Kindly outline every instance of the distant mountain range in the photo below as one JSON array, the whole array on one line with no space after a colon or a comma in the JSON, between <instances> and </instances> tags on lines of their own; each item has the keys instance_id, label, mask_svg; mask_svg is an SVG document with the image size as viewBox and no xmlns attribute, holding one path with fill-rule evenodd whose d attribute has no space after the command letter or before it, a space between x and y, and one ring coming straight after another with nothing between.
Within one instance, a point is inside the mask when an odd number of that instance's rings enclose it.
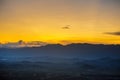
<instances>
[{"instance_id":1,"label":"distant mountain range","mask_svg":"<svg viewBox=\"0 0 120 80\"><path fill-rule=\"evenodd\" d=\"M65 70L70 69L67 71L72 71L70 70L80 73L78 72L83 72L86 74L119 74L120 72L120 68L119 70L120 64L120 45L111 45L93 44L71 44L67 45L53 44L48 44L43 46L37 47L31 47L13 48L0 48L0 64L3 66L0 66L0 68L6 67L10 66L10 68L17 69L24 69L32 68L29 70L36 68L34 69L41 70L50 70L53 72L54 69L62 70L66 72L68 72ZM42 65L42 69L41 67Z\"/></svg>"},{"instance_id":2,"label":"distant mountain range","mask_svg":"<svg viewBox=\"0 0 120 80\"><path fill-rule=\"evenodd\" d=\"M38 47L34 46L36 47L31 47L15 48L0 48L0 56L4 56L2 55L10 57L11 56L30 56L34 57L34 56L38 57L41 56L39 57L43 56L47 56L51 57L49 56L55 57L53 56L57 57L55 56L60 57L60 56L65 57L75 57L88 58L90 59L98 57L118 57L119 59L120 55L120 45L110 45L94 44L75 44L63 45L65 46L58 44L49 44L42 46Z\"/></svg>"},{"instance_id":3,"label":"distant mountain range","mask_svg":"<svg viewBox=\"0 0 120 80\"><path fill-rule=\"evenodd\" d=\"M22 40L17 41L19 42L12 42L0 43L0 48L19 48L32 47L38 47L47 46L45 47L49 46L53 47L54 45L54 47L57 46L64 46L65 48L65 46L78 45L76 46L80 45L84 47L84 46L88 45L91 46L89 45L94 46L120 46L120 44L105 44L107 45L103 44L97 44L83 43L69 43L65 45L59 44L51 44L46 42L38 41L32 41L26 42Z\"/></svg>"}]
</instances>

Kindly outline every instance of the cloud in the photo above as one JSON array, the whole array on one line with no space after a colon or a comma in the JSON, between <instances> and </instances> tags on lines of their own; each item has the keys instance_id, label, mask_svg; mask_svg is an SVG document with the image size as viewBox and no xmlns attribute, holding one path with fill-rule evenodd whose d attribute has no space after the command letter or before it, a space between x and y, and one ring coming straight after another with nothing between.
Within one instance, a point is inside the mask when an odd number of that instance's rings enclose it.
<instances>
[{"instance_id":1,"label":"cloud","mask_svg":"<svg viewBox=\"0 0 120 80\"><path fill-rule=\"evenodd\" d=\"M63 29L70 29L71 25L67 25L63 27L61 28Z\"/></svg>"},{"instance_id":2,"label":"cloud","mask_svg":"<svg viewBox=\"0 0 120 80\"><path fill-rule=\"evenodd\" d=\"M25 42L22 40L17 41L19 42L9 42L4 44L0 44L0 48L17 48L30 47L38 47L47 45L47 43L45 42L37 41Z\"/></svg>"},{"instance_id":3,"label":"cloud","mask_svg":"<svg viewBox=\"0 0 120 80\"><path fill-rule=\"evenodd\" d=\"M120 36L120 31L116 31L118 32L105 32L105 34L113 35Z\"/></svg>"}]
</instances>

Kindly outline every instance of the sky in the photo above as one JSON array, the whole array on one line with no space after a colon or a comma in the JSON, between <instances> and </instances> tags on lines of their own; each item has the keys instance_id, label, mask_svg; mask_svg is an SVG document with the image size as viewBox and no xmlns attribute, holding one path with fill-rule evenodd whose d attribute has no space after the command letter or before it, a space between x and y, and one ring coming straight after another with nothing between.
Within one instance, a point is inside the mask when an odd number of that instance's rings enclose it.
<instances>
[{"instance_id":1,"label":"sky","mask_svg":"<svg viewBox=\"0 0 120 80\"><path fill-rule=\"evenodd\" d=\"M120 0L0 0L0 41L1 43L8 42L15 42L20 40L29 41L41 41L51 43L64 43L62 44L71 43L92 43L113 44L120 44Z\"/></svg>"}]
</instances>

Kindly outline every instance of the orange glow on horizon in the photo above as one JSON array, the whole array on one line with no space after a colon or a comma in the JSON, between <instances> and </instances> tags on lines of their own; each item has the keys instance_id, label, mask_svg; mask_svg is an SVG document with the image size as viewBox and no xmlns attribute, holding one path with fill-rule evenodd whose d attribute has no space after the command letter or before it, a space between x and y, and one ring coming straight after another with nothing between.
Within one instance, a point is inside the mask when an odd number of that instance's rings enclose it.
<instances>
[{"instance_id":1,"label":"orange glow on horizon","mask_svg":"<svg viewBox=\"0 0 120 80\"><path fill-rule=\"evenodd\" d=\"M91 0L86 1L82 0L58 0L40 0L36 1L30 0L26 0L26 2L20 0L16 0L12 1L6 0L3 5L0 6L0 12L1 10L0 17L0 41L1 43L10 42L15 42L22 39L24 41L41 41L51 43L59 43L63 44L70 43L89 43L116 44L120 44L120 35L106 34L104 33L109 32L115 32L119 30L120 30L120 25L119 21L120 21L119 15L120 11L118 7L120 7L120 6L116 4L116 2L102 4L101 0L97 0L89 1ZM69 27L70 28L65 29L66 26ZM71 25L69 26L66 25Z\"/></svg>"}]
</instances>

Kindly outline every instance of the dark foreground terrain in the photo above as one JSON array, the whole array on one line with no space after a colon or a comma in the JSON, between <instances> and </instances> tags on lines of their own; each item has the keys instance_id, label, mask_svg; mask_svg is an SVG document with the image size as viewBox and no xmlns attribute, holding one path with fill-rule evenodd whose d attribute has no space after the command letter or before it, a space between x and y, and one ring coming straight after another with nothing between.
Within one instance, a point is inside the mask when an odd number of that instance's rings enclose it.
<instances>
[{"instance_id":1,"label":"dark foreground terrain","mask_svg":"<svg viewBox=\"0 0 120 80\"><path fill-rule=\"evenodd\" d=\"M49 45L44 47L36 48L29 48L13 49L9 49L1 48L0 51L0 80L120 80L120 46L108 45L102 45L76 44L72 44L67 46L55 45Z\"/></svg>"},{"instance_id":2,"label":"dark foreground terrain","mask_svg":"<svg viewBox=\"0 0 120 80\"><path fill-rule=\"evenodd\" d=\"M120 68L119 70L120 64L119 66L120 62L119 62L116 60L115 59L116 63L107 64L109 59L105 58L104 59L100 59L96 61L97 60L86 61L88 60L83 61L73 60L73 58L71 62L70 60L68 61L60 62L60 61L56 63L57 62L31 62L27 61L17 62L2 62L1 60L0 67L0 76L1 80L120 80ZM99 64L100 62L102 64ZM102 61L105 60L104 62ZM99 63L97 63L98 61Z\"/></svg>"}]
</instances>

